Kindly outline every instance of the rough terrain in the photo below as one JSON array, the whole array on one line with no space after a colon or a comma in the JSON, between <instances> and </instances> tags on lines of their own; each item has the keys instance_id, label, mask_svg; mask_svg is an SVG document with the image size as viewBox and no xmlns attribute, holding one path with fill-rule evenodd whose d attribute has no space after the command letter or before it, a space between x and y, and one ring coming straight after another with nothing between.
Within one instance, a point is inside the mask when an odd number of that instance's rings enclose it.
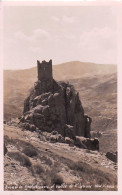
<instances>
[{"instance_id":1,"label":"rough terrain","mask_svg":"<svg viewBox=\"0 0 122 195\"><path fill-rule=\"evenodd\" d=\"M45 90L49 86L47 81L46 83L46 87L40 88L40 87L44 86L37 83L37 91L31 88L36 80L35 71L35 67L29 70L13 71L5 71L4 84L5 89L4 94L4 117L5 115L4 127L5 143L7 147L7 153L5 155L4 172L5 190L83 190L88 191L117 190L117 165L116 160L117 142L117 81L116 66L112 65L99 65L88 63L73 62L62 64L64 65L55 66L53 74L57 80L66 80L68 88L70 89L70 94L68 90L67 96L60 88L58 94L58 98L57 105L51 110L56 110L56 109L60 103L60 111L61 121L67 121L62 110L65 101L61 97L70 97L71 92L74 95L69 98L69 102L74 102L73 105L77 105L77 102L82 101L82 105L78 103L78 109L80 106L83 119L84 119L84 113L92 118L91 134L93 139L94 138L98 137L100 142L99 151L90 150L84 144L83 137L80 141L81 145L75 143L79 138L75 137L74 141L69 135L64 138L61 136L57 137L54 130L62 129L55 126L54 129L49 125L51 129L41 123L36 122L36 133L34 130L33 121L28 118L35 113L35 108L39 106L35 100L38 96L39 98L38 90ZM27 96L31 99L25 101L24 112L24 118L20 119L25 121L23 127L16 118L22 116L23 104L24 100ZM43 109L45 112L46 100L41 98L41 109L40 109L46 120L48 112L43 113ZM72 84L79 93L77 100L76 95L71 89ZM112 162L112 159L114 155L115 159ZM56 90L53 94L57 93L57 88ZM44 126L48 132L45 132ZM46 124L51 121L47 120ZM88 141L89 138L84 138ZM38 129L44 129L42 131ZM42 92L47 93L47 91Z\"/></svg>"},{"instance_id":2,"label":"rough terrain","mask_svg":"<svg viewBox=\"0 0 122 195\"><path fill-rule=\"evenodd\" d=\"M69 144L61 143L53 143L46 140L46 135L42 133L39 135L37 132L23 131L17 125L15 121L13 124L5 124L4 129L5 139L5 143L7 147L8 151L5 157L5 171L4 175L5 185L5 190L62 190L79 190L92 191L96 190L100 191L105 190L117 190L117 179L116 181L117 173L117 164L106 158L105 153L83 149L81 149L75 146L70 146Z\"/></svg>"}]
</instances>

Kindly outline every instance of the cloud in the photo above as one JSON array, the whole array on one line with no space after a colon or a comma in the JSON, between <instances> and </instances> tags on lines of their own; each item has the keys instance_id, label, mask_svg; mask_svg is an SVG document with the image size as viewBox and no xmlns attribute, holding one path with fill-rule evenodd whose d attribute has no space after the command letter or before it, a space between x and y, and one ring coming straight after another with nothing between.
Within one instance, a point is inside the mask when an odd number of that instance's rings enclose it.
<instances>
[{"instance_id":1,"label":"cloud","mask_svg":"<svg viewBox=\"0 0 122 195\"><path fill-rule=\"evenodd\" d=\"M29 35L29 36L24 34L24 33L20 31L15 33L15 38L20 40L23 41L32 43L35 42L40 41L49 40L51 37L49 33L49 32L46 31L42 29L37 29L33 31L31 35Z\"/></svg>"},{"instance_id":2,"label":"cloud","mask_svg":"<svg viewBox=\"0 0 122 195\"><path fill-rule=\"evenodd\" d=\"M54 16L52 16L51 19L55 22L60 22L67 23L71 24L75 22L75 18L71 16L68 16L64 15L60 17Z\"/></svg>"},{"instance_id":3,"label":"cloud","mask_svg":"<svg viewBox=\"0 0 122 195\"><path fill-rule=\"evenodd\" d=\"M92 49L101 47L105 49L105 50L107 49L111 49L115 47L116 47L116 31L111 31L113 30L107 27L106 27L101 29L97 28L94 28L90 31L82 33L80 36L80 40L79 44L81 44L85 47L89 47L90 50L90 48Z\"/></svg>"},{"instance_id":4,"label":"cloud","mask_svg":"<svg viewBox=\"0 0 122 195\"><path fill-rule=\"evenodd\" d=\"M78 45L79 49L79 53L81 53L82 57L82 59L86 61L87 58L87 61L97 62L106 63L112 63L116 61L117 55L117 38L116 29L114 32L111 28L107 27L104 27L106 28L93 28L91 31L85 32L80 35L80 37Z\"/></svg>"},{"instance_id":5,"label":"cloud","mask_svg":"<svg viewBox=\"0 0 122 195\"><path fill-rule=\"evenodd\" d=\"M40 39L45 40L46 38L46 40L51 38L49 32L45 31L47 30L40 29L36 29L33 33L33 34L34 35L30 36L30 40L32 38L33 39L37 39L42 38Z\"/></svg>"}]
</instances>

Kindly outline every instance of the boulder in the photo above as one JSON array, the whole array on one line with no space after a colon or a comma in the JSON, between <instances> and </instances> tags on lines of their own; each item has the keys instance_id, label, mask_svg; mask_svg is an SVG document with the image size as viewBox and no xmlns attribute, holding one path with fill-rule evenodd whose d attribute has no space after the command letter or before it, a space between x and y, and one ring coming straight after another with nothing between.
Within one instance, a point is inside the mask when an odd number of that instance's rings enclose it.
<instances>
[{"instance_id":1,"label":"boulder","mask_svg":"<svg viewBox=\"0 0 122 195\"><path fill-rule=\"evenodd\" d=\"M31 132L36 131L36 126L32 124L30 124L30 131L33 131Z\"/></svg>"},{"instance_id":2,"label":"boulder","mask_svg":"<svg viewBox=\"0 0 122 195\"><path fill-rule=\"evenodd\" d=\"M94 150L98 150L99 152L99 140L97 138L93 139L82 137L78 136L77 135L74 143L77 147L85 149Z\"/></svg>"},{"instance_id":3,"label":"boulder","mask_svg":"<svg viewBox=\"0 0 122 195\"><path fill-rule=\"evenodd\" d=\"M65 141L64 137L59 134L57 136L57 142L61 143L65 143Z\"/></svg>"},{"instance_id":4,"label":"boulder","mask_svg":"<svg viewBox=\"0 0 122 195\"><path fill-rule=\"evenodd\" d=\"M30 130L30 124L29 123L25 123L24 127L25 127L26 130Z\"/></svg>"},{"instance_id":5,"label":"boulder","mask_svg":"<svg viewBox=\"0 0 122 195\"><path fill-rule=\"evenodd\" d=\"M6 145L4 143L4 156L6 154L8 150L7 149Z\"/></svg>"},{"instance_id":6,"label":"boulder","mask_svg":"<svg viewBox=\"0 0 122 195\"><path fill-rule=\"evenodd\" d=\"M107 158L116 163L117 163L117 152L107 152L106 155Z\"/></svg>"},{"instance_id":7,"label":"boulder","mask_svg":"<svg viewBox=\"0 0 122 195\"><path fill-rule=\"evenodd\" d=\"M80 148L87 149L86 145L82 142L86 139L84 137L76 136L76 138L74 142L75 145Z\"/></svg>"},{"instance_id":8,"label":"boulder","mask_svg":"<svg viewBox=\"0 0 122 195\"><path fill-rule=\"evenodd\" d=\"M54 131L51 132L52 135L54 135L58 134L58 132L54 130Z\"/></svg>"},{"instance_id":9,"label":"boulder","mask_svg":"<svg viewBox=\"0 0 122 195\"><path fill-rule=\"evenodd\" d=\"M70 139L72 138L66 137L65 138L65 143L71 145L69 146L74 146L74 140Z\"/></svg>"},{"instance_id":10,"label":"boulder","mask_svg":"<svg viewBox=\"0 0 122 195\"><path fill-rule=\"evenodd\" d=\"M55 135L51 135L50 138L50 142L55 143L57 142L57 136Z\"/></svg>"},{"instance_id":11,"label":"boulder","mask_svg":"<svg viewBox=\"0 0 122 195\"><path fill-rule=\"evenodd\" d=\"M99 140L96 138L93 139L87 138L83 141L83 143L87 148L87 149L91 150L95 150L99 151Z\"/></svg>"},{"instance_id":12,"label":"boulder","mask_svg":"<svg viewBox=\"0 0 122 195\"><path fill-rule=\"evenodd\" d=\"M60 134L56 133L57 134L52 134L52 132L50 138L49 136L49 141L53 143L59 142L60 143L65 143L65 141L64 137ZM53 132L54 132L54 131L53 130ZM55 132L56 132L56 131L55 130Z\"/></svg>"}]
</instances>

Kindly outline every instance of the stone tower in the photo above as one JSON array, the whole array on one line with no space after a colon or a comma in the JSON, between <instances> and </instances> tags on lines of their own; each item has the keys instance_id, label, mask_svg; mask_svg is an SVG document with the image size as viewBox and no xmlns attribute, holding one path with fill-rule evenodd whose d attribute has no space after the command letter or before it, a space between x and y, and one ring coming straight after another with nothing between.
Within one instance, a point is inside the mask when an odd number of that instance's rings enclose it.
<instances>
[{"instance_id":1,"label":"stone tower","mask_svg":"<svg viewBox=\"0 0 122 195\"><path fill-rule=\"evenodd\" d=\"M52 60L48 61L50 62L42 61L40 64L40 61L37 61L37 66L38 76L38 80L42 80L40 81L45 80L52 79L53 78L52 73Z\"/></svg>"}]
</instances>

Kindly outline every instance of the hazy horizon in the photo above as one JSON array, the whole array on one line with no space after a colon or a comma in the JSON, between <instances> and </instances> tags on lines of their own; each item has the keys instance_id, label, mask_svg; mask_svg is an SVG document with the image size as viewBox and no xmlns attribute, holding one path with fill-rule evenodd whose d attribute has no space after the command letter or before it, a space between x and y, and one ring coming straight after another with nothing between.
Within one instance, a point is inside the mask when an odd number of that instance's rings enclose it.
<instances>
[{"instance_id":1,"label":"hazy horizon","mask_svg":"<svg viewBox=\"0 0 122 195\"><path fill-rule=\"evenodd\" d=\"M15 69L27 69L36 66L36 61L38 60L42 61L43 60L49 61L51 59L53 60L53 64L57 65L63 63L74 61L86 62L100 64L117 64L117 28L116 11L115 7L111 6L45 6L5 6L4 9L4 62L4 69L10 70Z\"/></svg>"},{"instance_id":2,"label":"hazy horizon","mask_svg":"<svg viewBox=\"0 0 122 195\"><path fill-rule=\"evenodd\" d=\"M117 64L100 64L92 62L82 62L77 60L75 61L70 61L64 62L57 64L53 64L53 59L52 61L52 65L55 66L61 65L69 63L76 62L86 63L100 65L104 65L117 66ZM35 65L31 67L28 67L24 68L24 66L22 70L22 68L18 69L14 68L13 70L13 68L9 69L4 68L4 70L11 70L9 71L14 70L12 71L16 70L14 71L18 70L16 71L23 70L34 68L38 65L36 63ZM41 62L40 59L39 61ZM47 61L49 61L48 59ZM37 62L37 61L36 60L36 62Z\"/></svg>"}]
</instances>

